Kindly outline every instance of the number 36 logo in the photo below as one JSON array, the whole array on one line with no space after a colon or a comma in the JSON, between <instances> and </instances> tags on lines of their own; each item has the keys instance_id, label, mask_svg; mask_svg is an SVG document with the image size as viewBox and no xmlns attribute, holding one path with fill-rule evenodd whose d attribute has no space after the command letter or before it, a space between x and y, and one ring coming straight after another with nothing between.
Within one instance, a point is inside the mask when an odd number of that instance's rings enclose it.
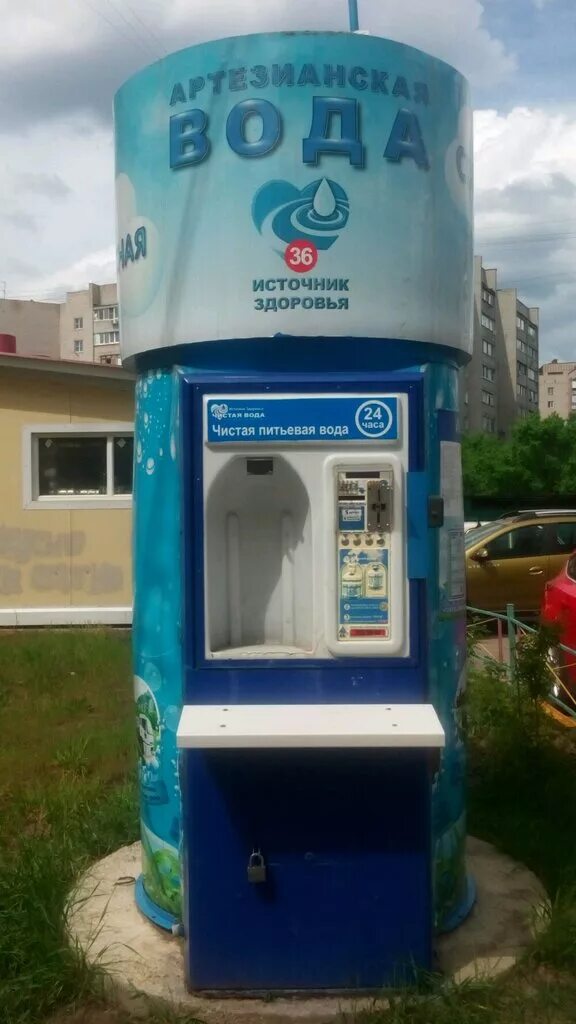
<instances>
[{"instance_id":1,"label":"number 36 logo","mask_svg":"<svg viewBox=\"0 0 576 1024\"><path fill-rule=\"evenodd\" d=\"M316 266L318 259L318 251L316 247L312 242L305 240L297 240L290 243L286 249L284 258L287 266L297 273L303 273L312 269Z\"/></svg>"}]
</instances>

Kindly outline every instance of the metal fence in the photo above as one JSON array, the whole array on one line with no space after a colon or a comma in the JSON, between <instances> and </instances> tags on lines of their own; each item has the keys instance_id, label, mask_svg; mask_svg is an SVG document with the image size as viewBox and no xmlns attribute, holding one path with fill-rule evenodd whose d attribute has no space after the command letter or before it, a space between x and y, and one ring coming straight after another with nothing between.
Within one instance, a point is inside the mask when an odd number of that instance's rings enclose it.
<instances>
[{"instance_id":1,"label":"metal fence","mask_svg":"<svg viewBox=\"0 0 576 1024\"><path fill-rule=\"evenodd\" d=\"M471 606L467 606L468 617L473 619L469 624L469 631L480 625L486 626L496 625L495 650L488 646L488 642L478 641L475 647L475 657L488 662L495 661L506 666L509 680L513 682L517 665L517 647L523 636L537 633L539 629L516 618L514 604L507 604L505 614L489 611ZM566 684L562 676L566 669L570 669L576 667L576 650L558 642L550 650L545 665L546 670L550 675L550 691L547 704L562 716L563 724L576 728L576 698ZM569 657L563 658L561 652Z\"/></svg>"}]
</instances>

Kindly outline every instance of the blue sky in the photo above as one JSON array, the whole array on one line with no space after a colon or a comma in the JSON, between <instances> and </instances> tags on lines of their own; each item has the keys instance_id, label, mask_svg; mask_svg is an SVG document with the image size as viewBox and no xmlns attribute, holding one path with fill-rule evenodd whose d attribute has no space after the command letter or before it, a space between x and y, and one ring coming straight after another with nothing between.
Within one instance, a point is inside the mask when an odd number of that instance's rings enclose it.
<instances>
[{"instance_id":1,"label":"blue sky","mask_svg":"<svg viewBox=\"0 0 576 1024\"><path fill-rule=\"evenodd\" d=\"M476 103L483 106L495 103L501 109L509 109L515 105L552 105L573 104L576 100L576 5L573 0L544 0L539 4L529 0L483 0L484 13L483 22L491 35L504 41L507 48L516 54L518 69L506 84L506 90L495 89L489 85L485 89L479 82L476 92Z\"/></svg>"},{"instance_id":2,"label":"blue sky","mask_svg":"<svg viewBox=\"0 0 576 1024\"><path fill-rule=\"evenodd\" d=\"M115 274L112 121L112 94L128 75L170 51L206 39L258 30L310 28L346 29L348 0L211 0L6 0L0 0L0 144L4 156L0 166L0 294L31 298L59 297L68 289L113 279ZM471 81L475 111L476 248L487 266L497 266L502 287L518 286L523 301L541 307L541 358L575 358L576 256L576 0L359 0L362 27L421 48L457 66Z\"/></svg>"}]
</instances>

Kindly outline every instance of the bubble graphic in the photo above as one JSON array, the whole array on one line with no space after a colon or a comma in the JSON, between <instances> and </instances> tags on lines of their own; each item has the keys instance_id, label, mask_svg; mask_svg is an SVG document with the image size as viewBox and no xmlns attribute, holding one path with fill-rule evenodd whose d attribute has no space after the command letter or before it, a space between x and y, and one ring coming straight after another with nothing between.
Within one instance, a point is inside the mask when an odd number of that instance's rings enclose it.
<instances>
[{"instance_id":1,"label":"bubble graphic","mask_svg":"<svg viewBox=\"0 0 576 1024\"><path fill-rule=\"evenodd\" d=\"M148 426L149 422L149 414L145 412L143 417L143 421L145 426Z\"/></svg>"},{"instance_id":2,"label":"bubble graphic","mask_svg":"<svg viewBox=\"0 0 576 1024\"><path fill-rule=\"evenodd\" d=\"M148 458L146 462L146 473L151 476L154 472L155 466L155 460L152 458Z\"/></svg>"},{"instance_id":3,"label":"bubble graphic","mask_svg":"<svg viewBox=\"0 0 576 1024\"><path fill-rule=\"evenodd\" d=\"M137 463L141 463L142 459L142 445L141 441L137 441L136 453L136 457Z\"/></svg>"},{"instance_id":4,"label":"bubble graphic","mask_svg":"<svg viewBox=\"0 0 576 1024\"><path fill-rule=\"evenodd\" d=\"M170 451L172 459L175 460L177 452L176 451L176 443L175 439L174 434L172 434L170 440Z\"/></svg>"},{"instance_id":5,"label":"bubble graphic","mask_svg":"<svg viewBox=\"0 0 576 1024\"><path fill-rule=\"evenodd\" d=\"M180 709L174 705L169 705L164 712L164 724L169 731L176 733L180 718Z\"/></svg>"}]
</instances>

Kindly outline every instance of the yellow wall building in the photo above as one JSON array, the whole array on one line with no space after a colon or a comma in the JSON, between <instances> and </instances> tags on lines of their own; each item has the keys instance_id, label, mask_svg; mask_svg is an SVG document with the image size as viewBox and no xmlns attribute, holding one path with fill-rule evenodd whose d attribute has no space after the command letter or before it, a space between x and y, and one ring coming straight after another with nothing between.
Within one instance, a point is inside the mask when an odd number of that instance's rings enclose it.
<instances>
[{"instance_id":1,"label":"yellow wall building","mask_svg":"<svg viewBox=\"0 0 576 1024\"><path fill-rule=\"evenodd\" d=\"M98 623L122 624L131 622L131 520L134 400L132 375L121 368L0 354L0 455L2 471L0 490L0 626Z\"/></svg>"}]
</instances>

